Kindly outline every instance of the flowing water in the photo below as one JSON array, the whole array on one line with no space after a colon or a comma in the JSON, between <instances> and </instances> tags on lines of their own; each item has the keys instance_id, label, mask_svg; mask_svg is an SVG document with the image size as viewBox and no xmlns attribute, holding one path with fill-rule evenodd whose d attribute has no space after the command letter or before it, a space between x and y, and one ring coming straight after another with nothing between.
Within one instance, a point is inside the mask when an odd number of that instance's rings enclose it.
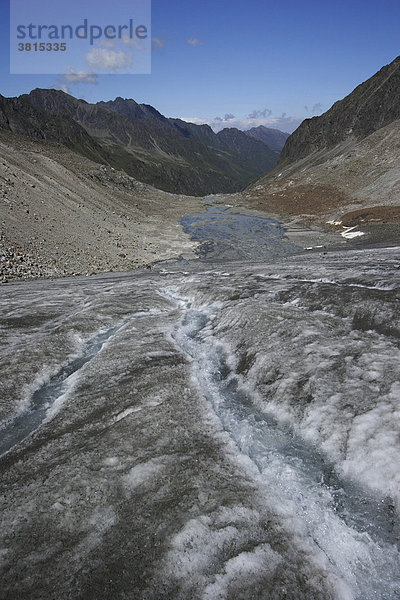
<instances>
[{"instance_id":1,"label":"flowing water","mask_svg":"<svg viewBox=\"0 0 400 600\"><path fill-rule=\"evenodd\" d=\"M353 482L338 476L333 465L311 444L304 441L287 426L279 424L273 414L257 410L250 393L245 389L236 373L230 369L222 348L202 338L201 333L209 324L211 316L208 310L192 310L190 302L171 297L185 312L180 324L175 328L174 337L179 347L194 360L193 369L199 388L221 421L222 426L232 439L238 452L249 458L255 469L252 474L265 495L265 500L271 507L278 506L296 514L301 523L299 530L304 537L312 540L321 553L327 557L332 571L348 588L348 596L366 599L400 597L399 563L400 529L391 505L371 496Z\"/></svg>"},{"instance_id":2,"label":"flowing water","mask_svg":"<svg viewBox=\"0 0 400 600\"><path fill-rule=\"evenodd\" d=\"M160 264L150 272L44 282L18 283L1 288L1 355L2 359L1 426L0 569L4 597L11 598L265 599L400 599L399 511L400 507L400 250L396 248L289 256L268 262L221 261L231 242L216 237L209 259L218 253L218 262ZM205 227L254 228L254 238L275 226L274 248L287 243L275 224L239 223L213 208Z\"/></svg>"}]
</instances>

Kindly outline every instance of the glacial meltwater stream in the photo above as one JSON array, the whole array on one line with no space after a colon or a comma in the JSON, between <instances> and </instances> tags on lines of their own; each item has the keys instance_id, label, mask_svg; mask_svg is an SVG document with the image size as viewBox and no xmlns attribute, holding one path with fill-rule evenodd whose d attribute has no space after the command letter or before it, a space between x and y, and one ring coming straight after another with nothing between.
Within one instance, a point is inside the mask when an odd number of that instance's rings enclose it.
<instances>
[{"instance_id":1,"label":"glacial meltwater stream","mask_svg":"<svg viewBox=\"0 0 400 600\"><path fill-rule=\"evenodd\" d=\"M231 242L222 239L217 261L179 261L155 265L151 271L4 285L0 295L2 379L0 410L0 573L3 596L9 600L132 598L136 600L312 600L400 600L399 508L400 497L400 248L298 255L266 261L220 260ZM231 228L231 216L219 213ZM279 233L277 244L287 244Z\"/></svg>"},{"instance_id":2,"label":"glacial meltwater stream","mask_svg":"<svg viewBox=\"0 0 400 600\"><path fill-rule=\"evenodd\" d=\"M223 346L210 336L202 336L202 332L209 327L216 310L205 307L201 310L192 309L190 298L175 297L168 291L164 294L177 304L184 313L180 323L175 327L173 336L180 349L192 359L192 370L200 392L207 400L240 454L248 461L246 465L249 476L255 480L265 496L265 501L271 509L292 517L291 523L298 535L314 544L313 551L319 561L326 562L326 567L336 581L339 597L363 600L382 600L400 598L400 527L391 504L370 496L355 483L339 477L331 463L314 447L303 440L289 427L278 423L274 416L258 410L251 395L245 388L240 376L229 367Z\"/></svg>"},{"instance_id":3,"label":"glacial meltwater stream","mask_svg":"<svg viewBox=\"0 0 400 600\"><path fill-rule=\"evenodd\" d=\"M127 321L121 324L99 333L84 346L81 355L67 363L45 383L41 385L32 393L28 409L12 419L0 431L0 456L21 442L37 429L46 418L47 414L52 407L67 391L73 383L73 376L100 352L105 343L114 335L123 328Z\"/></svg>"}]
</instances>

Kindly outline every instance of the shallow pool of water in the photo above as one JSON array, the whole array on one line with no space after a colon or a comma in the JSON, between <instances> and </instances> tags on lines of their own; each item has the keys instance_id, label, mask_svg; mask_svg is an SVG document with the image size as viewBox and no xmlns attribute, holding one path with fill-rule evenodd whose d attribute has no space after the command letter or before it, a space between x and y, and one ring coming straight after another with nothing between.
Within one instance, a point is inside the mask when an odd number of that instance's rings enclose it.
<instances>
[{"instance_id":1,"label":"shallow pool of water","mask_svg":"<svg viewBox=\"0 0 400 600\"><path fill-rule=\"evenodd\" d=\"M302 248L294 244L287 238L284 227L277 221L272 219L229 212L230 207L223 205L207 206L206 212L187 215L180 220L185 233L189 234L192 240L200 242L196 251L199 257L210 260L262 260L292 254L302 250Z\"/></svg>"}]
</instances>

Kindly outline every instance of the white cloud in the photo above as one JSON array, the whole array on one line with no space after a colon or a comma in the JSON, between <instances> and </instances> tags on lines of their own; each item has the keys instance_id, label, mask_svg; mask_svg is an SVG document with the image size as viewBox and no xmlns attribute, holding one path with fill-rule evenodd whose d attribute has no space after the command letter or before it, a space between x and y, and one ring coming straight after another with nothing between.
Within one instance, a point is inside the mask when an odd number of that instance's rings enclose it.
<instances>
[{"instance_id":1,"label":"white cloud","mask_svg":"<svg viewBox=\"0 0 400 600\"><path fill-rule=\"evenodd\" d=\"M97 41L96 40L95 45L99 47L112 48L116 47L115 46L115 40L109 39L103 39L105 40Z\"/></svg>"},{"instance_id":2,"label":"white cloud","mask_svg":"<svg viewBox=\"0 0 400 600\"><path fill-rule=\"evenodd\" d=\"M205 119L194 117L177 117L183 121L190 123L192 123L198 125L206 124L211 125L209 124L213 121L209 121Z\"/></svg>"},{"instance_id":3,"label":"white cloud","mask_svg":"<svg viewBox=\"0 0 400 600\"><path fill-rule=\"evenodd\" d=\"M264 110L253 110L248 116L249 119L268 118L272 113L272 111L270 109L266 108L262 109Z\"/></svg>"},{"instance_id":4,"label":"white cloud","mask_svg":"<svg viewBox=\"0 0 400 600\"><path fill-rule=\"evenodd\" d=\"M134 48L137 50L143 50L144 46L143 45L143 41L139 39L135 38L131 38L131 37L125 34L126 35L122 35L121 40L122 44L129 47Z\"/></svg>"},{"instance_id":5,"label":"white cloud","mask_svg":"<svg viewBox=\"0 0 400 600\"><path fill-rule=\"evenodd\" d=\"M218 122L227 122L232 120L236 118L232 113L227 113L222 117L218 116L213 119L213 121Z\"/></svg>"},{"instance_id":6,"label":"white cloud","mask_svg":"<svg viewBox=\"0 0 400 600\"><path fill-rule=\"evenodd\" d=\"M70 85L83 84L89 84L98 85L98 78L96 73L92 72L88 72L80 70L76 70L70 66L67 72L60 77L57 83L52 87L55 89L59 89L63 91L68 94L72 94L71 93Z\"/></svg>"},{"instance_id":7,"label":"white cloud","mask_svg":"<svg viewBox=\"0 0 400 600\"><path fill-rule=\"evenodd\" d=\"M102 48L93 48L90 52L85 55L87 61L91 68L96 69L106 69L114 72L127 67L131 65L132 61L132 55L124 52L122 50L118 51Z\"/></svg>"},{"instance_id":8,"label":"white cloud","mask_svg":"<svg viewBox=\"0 0 400 600\"><path fill-rule=\"evenodd\" d=\"M67 73L62 76L62 81L74 84L81 83L88 83L97 85L98 83L97 74L93 73L94 72L76 71L73 67L69 67Z\"/></svg>"},{"instance_id":9,"label":"white cloud","mask_svg":"<svg viewBox=\"0 0 400 600\"><path fill-rule=\"evenodd\" d=\"M187 44L191 45L194 47L199 46L197 45L202 45L205 43L197 38L189 38L191 39L187 39Z\"/></svg>"},{"instance_id":10,"label":"white cloud","mask_svg":"<svg viewBox=\"0 0 400 600\"><path fill-rule=\"evenodd\" d=\"M163 40L159 38L155 37L151 39L153 48L157 49L158 48L163 48L165 44L164 40Z\"/></svg>"}]
</instances>

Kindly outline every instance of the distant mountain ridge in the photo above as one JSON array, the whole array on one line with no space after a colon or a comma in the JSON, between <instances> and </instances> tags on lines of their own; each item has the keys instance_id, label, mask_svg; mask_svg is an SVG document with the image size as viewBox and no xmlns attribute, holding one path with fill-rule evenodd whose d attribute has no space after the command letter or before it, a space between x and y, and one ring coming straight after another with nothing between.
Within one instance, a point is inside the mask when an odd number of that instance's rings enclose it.
<instances>
[{"instance_id":1,"label":"distant mountain ridge","mask_svg":"<svg viewBox=\"0 0 400 600\"><path fill-rule=\"evenodd\" d=\"M268 128L262 125L251 128L245 131L246 134L250 136L263 142L272 149L280 153L282 150L289 136L289 134L276 129Z\"/></svg>"},{"instance_id":2,"label":"distant mountain ridge","mask_svg":"<svg viewBox=\"0 0 400 600\"><path fill-rule=\"evenodd\" d=\"M35 107L25 97L13 98L5 98L0 95L0 128L38 140L50 140L61 144L97 162L107 162L108 156L104 149L89 135L85 129L69 117L59 116L54 117Z\"/></svg>"},{"instance_id":3,"label":"distant mountain ridge","mask_svg":"<svg viewBox=\"0 0 400 600\"><path fill-rule=\"evenodd\" d=\"M79 100L59 90L36 89L28 94L9 99L1 97L0 110L0 126L30 137L54 140L98 162L102 162L125 172L139 180L166 191L196 195L239 191L255 178L274 167L280 153L270 148L262 141L234 128L223 130L217 134L207 125L197 125L177 119L166 118L150 105L140 104L131 99L117 98L113 101L90 104L83 100Z\"/></svg>"}]
</instances>

